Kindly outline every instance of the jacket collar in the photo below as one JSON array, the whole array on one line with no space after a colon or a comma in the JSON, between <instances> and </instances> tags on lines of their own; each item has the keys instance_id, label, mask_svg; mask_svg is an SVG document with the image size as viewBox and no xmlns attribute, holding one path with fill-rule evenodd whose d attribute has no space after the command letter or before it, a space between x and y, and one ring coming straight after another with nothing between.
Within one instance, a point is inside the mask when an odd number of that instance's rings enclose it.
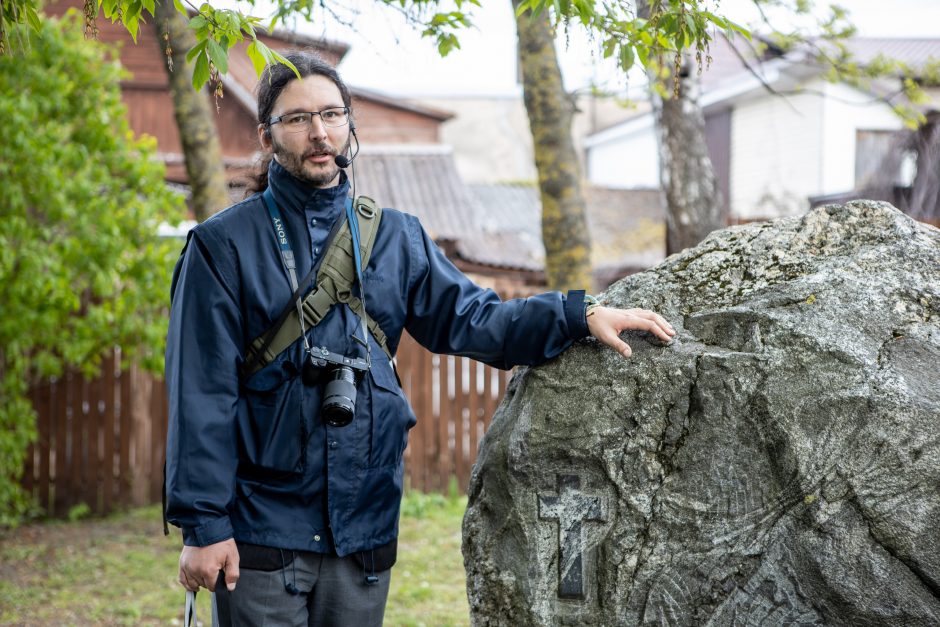
<instances>
[{"instance_id":1,"label":"jacket collar","mask_svg":"<svg viewBox=\"0 0 940 627\"><path fill-rule=\"evenodd\" d=\"M344 204L349 190L349 183L346 173L341 170L339 184L328 188L318 188L295 177L276 161L272 159L269 166L268 181L279 207L286 211L302 211L307 210L330 213Z\"/></svg>"}]
</instances>

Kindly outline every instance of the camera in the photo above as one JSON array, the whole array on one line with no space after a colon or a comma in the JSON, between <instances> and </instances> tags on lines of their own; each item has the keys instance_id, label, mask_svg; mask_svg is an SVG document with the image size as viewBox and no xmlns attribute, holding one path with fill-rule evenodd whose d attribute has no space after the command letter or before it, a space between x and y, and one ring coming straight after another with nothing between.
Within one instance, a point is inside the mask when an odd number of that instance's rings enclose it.
<instances>
[{"instance_id":1,"label":"camera","mask_svg":"<svg viewBox=\"0 0 940 627\"><path fill-rule=\"evenodd\" d=\"M343 427L349 424L354 417L357 394L355 373L351 367L345 366L335 366L326 376L327 381L325 386L321 412L324 421L327 425L335 427Z\"/></svg>"},{"instance_id":2,"label":"camera","mask_svg":"<svg viewBox=\"0 0 940 627\"><path fill-rule=\"evenodd\" d=\"M304 384L311 387L324 384L324 390L320 413L324 422L330 427L345 427L354 419L357 396L357 373L362 374L370 368L368 362L360 358L352 358L334 353L325 348L310 348L302 372L302 380Z\"/></svg>"}]
</instances>

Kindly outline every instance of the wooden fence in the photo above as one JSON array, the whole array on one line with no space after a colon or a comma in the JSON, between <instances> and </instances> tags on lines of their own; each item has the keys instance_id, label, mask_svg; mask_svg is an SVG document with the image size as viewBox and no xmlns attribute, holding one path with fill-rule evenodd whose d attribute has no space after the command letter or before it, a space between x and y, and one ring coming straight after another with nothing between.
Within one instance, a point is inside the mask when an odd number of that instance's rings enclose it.
<instances>
[{"instance_id":1,"label":"wooden fence","mask_svg":"<svg viewBox=\"0 0 940 627\"><path fill-rule=\"evenodd\" d=\"M163 381L132 366L122 371L119 352L104 362L101 377L90 381L73 372L32 389L31 398L37 413L38 440L27 453L23 484L50 515L63 516L73 507L84 503L93 513L106 513L120 507L160 502L167 421L166 395ZM504 392L510 374L467 359L432 355L405 335L398 353L398 368L405 391L414 408L419 423L411 430L405 465L410 487L424 491L444 491L454 476L460 489L465 492L479 443Z\"/></svg>"},{"instance_id":2,"label":"wooden fence","mask_svg":"<svg viewBox=\"0 0 940 627\"><path fill-rule=\"evenodd\" d=\"M161 501L162 475L167 418L165 388L162 381L132 365L122 372L120 351L103 361L100 377L89 381L73 371L31 389L31 398L37 413L38 440L28 450L22 483L49 515L64 516L72 507L84 504L94 513L106 513L119 506L142 505Z\"/></svg>"}]
</instances>

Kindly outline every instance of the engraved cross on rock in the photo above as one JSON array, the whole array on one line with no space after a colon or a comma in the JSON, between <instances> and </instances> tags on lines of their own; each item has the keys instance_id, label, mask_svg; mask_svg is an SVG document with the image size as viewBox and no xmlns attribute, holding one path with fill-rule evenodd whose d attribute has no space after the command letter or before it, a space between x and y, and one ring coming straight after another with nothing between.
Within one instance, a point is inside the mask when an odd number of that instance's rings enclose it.
<instances>
[{"instance_id":1,"label":"engraved cross on rock","mask_svg":"<svg viewBox=\"0 0 940 627\"><path fill-rule=\"evenodd\" d=\"M559 585L558 597L568 599L585 599L584 582L585 577L583 556L585 540L583 530L583 521L603 521L600 497L586 495L580 492L580 478L575 475L557 475L557 496L539 496L539 518L543 520L557 521L559 529L558 542Z\"/></svg>"}]
</instances>

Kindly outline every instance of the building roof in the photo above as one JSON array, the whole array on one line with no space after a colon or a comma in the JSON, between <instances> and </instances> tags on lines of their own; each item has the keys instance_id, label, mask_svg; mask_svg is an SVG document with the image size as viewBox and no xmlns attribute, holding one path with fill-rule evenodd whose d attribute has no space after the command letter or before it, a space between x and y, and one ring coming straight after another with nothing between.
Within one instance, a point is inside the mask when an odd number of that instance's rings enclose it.
<instances>
[{"instance_id":1,"label":"building roof","mask_svg":"<svg viewBox=\"0 0 940 627\"><path fill-rule=\"evenodd\" d=\"M476 221L474 201L457 172L451 148L446 145L364 145L355 160L355 180L357 192L370 196L383 207L392 207L417 216L434 240L455 240L475 230Z\"/></svg>"},{"instance_id":2,"label":"building roof","mask_svg":"<svg viewBox=\"0 0 940 627\"><path fill-rule=\"evenodd\" d=\"M650 267L665 257L664 201L660 190L622 190L588 187L583 190L587 206L588 227L592 238L592 263L596 273L604 277L618 278L626 272ZM545 261L545 252L541 236L541 203L537 186L522 184L477 184L469 186L478 206L478 228L457 241L457 253L467 260L505 267L543 270Z\"/></svg>"},{"instance_id":3,"label":"building roof","mask_svg":"<svg viewBox=\"0 0 940 627\"><path fill-rule=\"evenodd\" d=\"M903 62L916 71L920 70L926 62L931 60L940 62L940 38L869 38L859 37L850 39L846 42L846 46L858 62L864 64L869 63L880 55Z\"/></svg>"},{"instance_id":4,"label":"building roof","mask_svg":"<svg viewBox=\"0 0 940 627\"><path fill-rule=\"evenodd\" d=\"M418 114L443 122L453 118L455 114L448 111L392 96L370 89L350 85L349 88L353 97L372 101L390 107Z\"/></svg>"}]
</instances>

